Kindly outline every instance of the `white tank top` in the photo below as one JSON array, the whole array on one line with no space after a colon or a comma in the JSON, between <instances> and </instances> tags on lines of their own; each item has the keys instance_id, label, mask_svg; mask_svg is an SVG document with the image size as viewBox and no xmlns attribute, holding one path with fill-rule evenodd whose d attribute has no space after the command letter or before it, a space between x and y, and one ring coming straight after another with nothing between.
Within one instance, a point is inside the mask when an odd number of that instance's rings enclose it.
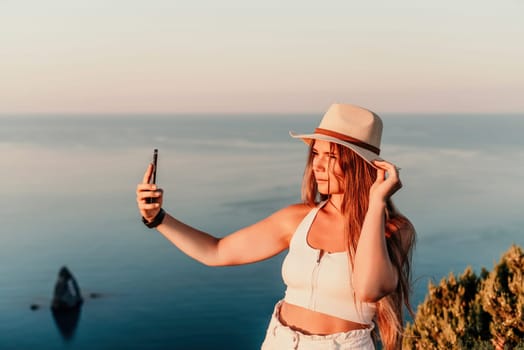
<instances>
[{"instance_id":1,"label":"white tank top","mask_svg":"<svg viewBox=\"0 0 524 350\"><path fill-rule=\"evenodd\" d=\"M376 311L376 304L370 303L358 302L355 298L350 276L351 273L348 252L324 253L310 246L307 241L307 236L311 226L318 212L326 202L324 202L310 211L297 228L291 240L288 254L285 258L282 267L282 277L287 287L284 300L288 303L347 320L364 324L371 324Z\"/></svg>"}]
</instances>

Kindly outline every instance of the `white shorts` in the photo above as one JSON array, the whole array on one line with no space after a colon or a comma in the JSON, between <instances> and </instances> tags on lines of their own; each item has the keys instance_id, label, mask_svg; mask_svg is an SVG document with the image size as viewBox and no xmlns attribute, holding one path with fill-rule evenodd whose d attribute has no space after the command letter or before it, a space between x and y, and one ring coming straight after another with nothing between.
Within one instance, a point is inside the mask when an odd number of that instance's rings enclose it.
<instances>
[{"instance_id":1,"label":"white shorts","mask_svg":"<svg viewBox=\"0 0 524 350\"><path fill-rule=\"evenodd\" d=\"M327 335L307 335L283 325L280 321L279 313L282 301L277 303L267 330L266 336L261 348L263 350L288 350L292 349L303 350L319 350L336 349L345 350L349 349L356 350L376 350L371 337L371 332L375 326L373 325L366 329L361 329Z\"/></svg>"}]
</instances>

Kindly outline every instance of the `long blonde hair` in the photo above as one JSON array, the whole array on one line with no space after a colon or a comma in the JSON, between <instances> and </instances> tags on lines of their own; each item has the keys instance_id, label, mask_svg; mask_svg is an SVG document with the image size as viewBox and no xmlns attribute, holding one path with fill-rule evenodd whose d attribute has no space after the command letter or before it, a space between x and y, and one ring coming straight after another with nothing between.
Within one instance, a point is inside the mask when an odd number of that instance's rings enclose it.
<instances>
[{"instance_id":1,"label":"long blonde hair","mask_svg":"<svg viewBox=\"0 0 524 350\"><path fill-rule=\"evenodd\" d=\"M395 291L378 301L375 321L378 326L381 341L385 350L399 349L402 343L403 321L403 305L405 305L409 313L413 316L413 311L410 304L411 284L411 261L412 249L415 243L415 230L410 221L397 210L390 198L386 204L386 223L385 228L387 247L393 266L397 269L399 280ZM344 191L341 211L347 220L345 236L350 259L349 263L353 266L353 261L364 218L367 212L369 203L369 191L377 176L376 170L353 151L346 147L331 143L331 151L337 150L339 155L338 160L344 175L337 180L342 184ZM304 174L302 189L302 197L304 202L313 207L320 201L328 199L327 195L319 194L313 171L313 141L310 145L309 155Z\"/></svg>"}]
</instances>

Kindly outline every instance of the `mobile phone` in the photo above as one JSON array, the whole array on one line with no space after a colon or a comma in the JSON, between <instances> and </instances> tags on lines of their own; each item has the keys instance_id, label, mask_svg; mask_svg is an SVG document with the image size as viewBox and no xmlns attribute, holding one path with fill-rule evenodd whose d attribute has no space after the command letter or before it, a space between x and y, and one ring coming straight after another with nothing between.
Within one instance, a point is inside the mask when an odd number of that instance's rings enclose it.
<instances>
[{"instance_id":1,"label":"mobile phone","mask_svg":"<svg viewBox=\"0 0 524 350\"><path fill-rule=\"evenodd\" d=\"M156 184L157 162L158 164L158 149L154 149L153 156L153 172L152 176L150 180L150 184ZM146 203L154 203L156 202L156 198L151 197L146 199Z\"/></svg>"},{"instance_id":2,"label":"mobile phone","mask_svg":"<svg viewBox=\"0 0 524 350\"><path fill-rule=\"evenodd\" d=\"M156 184L156 179L157 167L158 153L158 149L154 149L153 156L153 164L154 166L153 171L151 184Z\"/></svg>"}]
</instances>

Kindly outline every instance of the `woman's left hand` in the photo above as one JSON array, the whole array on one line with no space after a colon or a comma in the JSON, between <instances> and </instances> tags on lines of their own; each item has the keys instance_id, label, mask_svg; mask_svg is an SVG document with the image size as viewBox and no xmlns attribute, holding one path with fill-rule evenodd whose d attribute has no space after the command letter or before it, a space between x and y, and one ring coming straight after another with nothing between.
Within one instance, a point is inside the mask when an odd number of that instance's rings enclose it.
<instances>
[{"instance_id":1,"label":"woman's left hand","mask_svg":"<svg viewBox=\"0 0 524 350\"><path fill-rule=\"evenodd\" d=\"M403 186L399 178L398 168L393 164L383 160L374 160L373 163L377 169L377 178L373 185L371 186L369 195L371 201L375 200L385 202L396 192Z\"/></svg>"}]
</instances>

